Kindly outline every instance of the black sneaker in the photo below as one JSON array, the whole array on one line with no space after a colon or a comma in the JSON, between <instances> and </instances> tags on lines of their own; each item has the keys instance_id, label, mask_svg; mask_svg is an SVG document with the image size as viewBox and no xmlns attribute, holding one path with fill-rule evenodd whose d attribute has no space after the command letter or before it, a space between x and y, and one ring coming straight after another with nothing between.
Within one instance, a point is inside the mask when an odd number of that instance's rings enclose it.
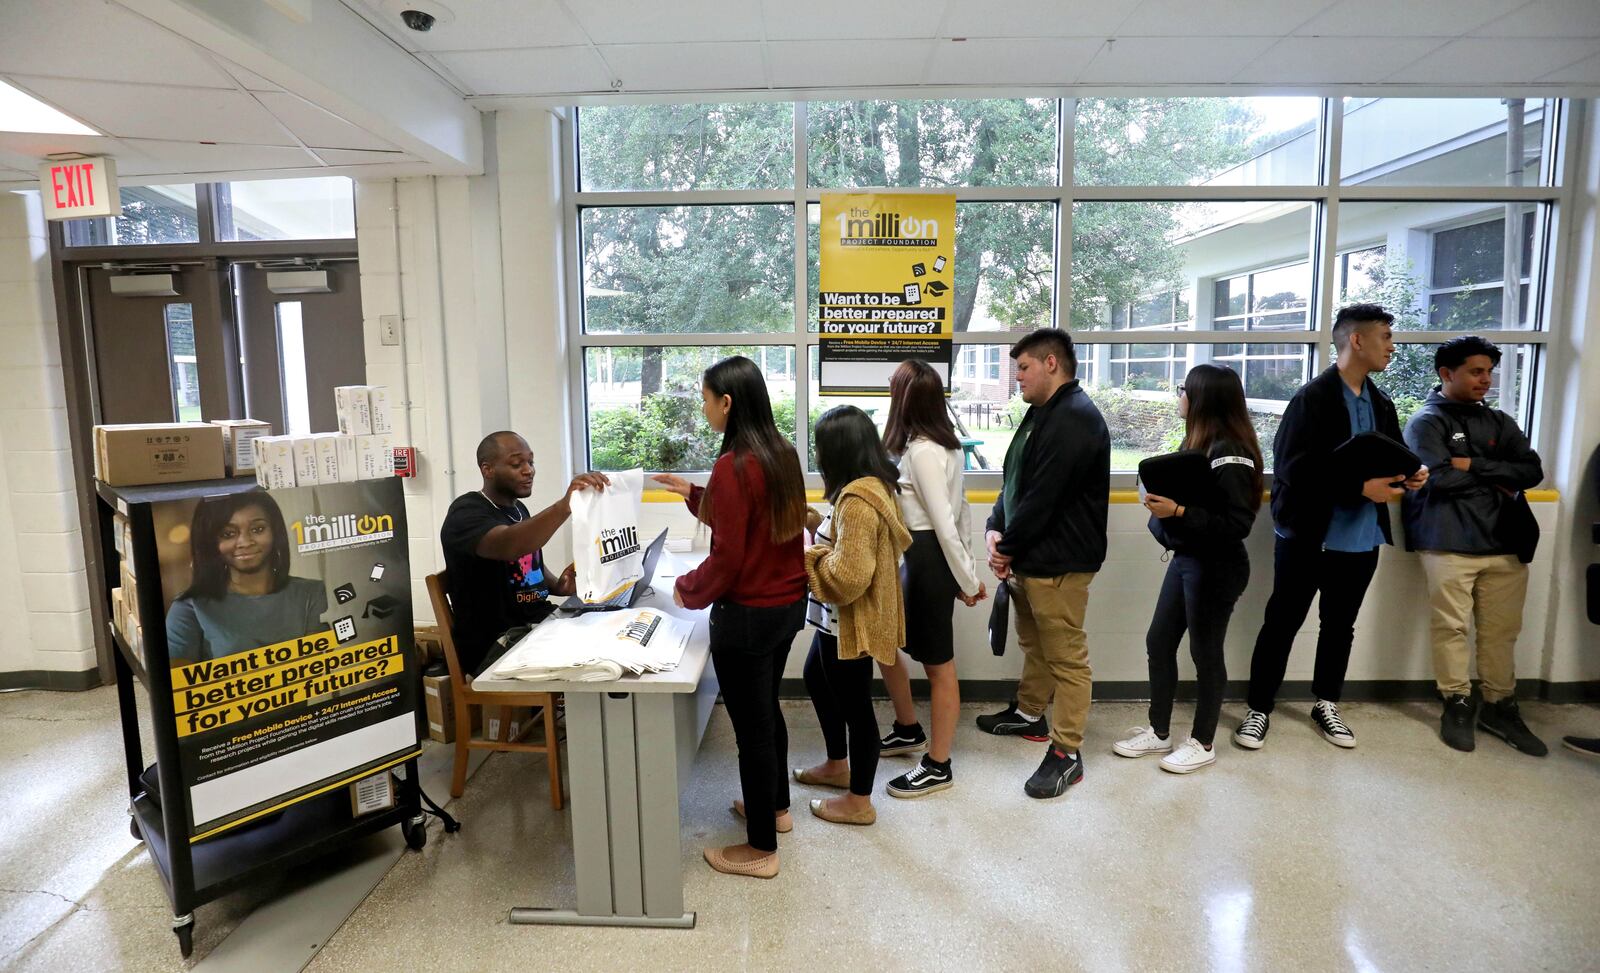
<instances>
[{"instance_id":1,"label":"black sneaker","mask_svg":"<svg viewBox=\"0 0 1600 973\"><path fill-rule=\"evenodd\" d=\"M1269 714L1249 708L1246 716L1232 737L1234 743L1246 749L1257 750L1262 748L1270 726Z\"/></svg>"},{"instance_id":2,"label":"black sneaker","mask_svg":"<svg viewBox=\"0 0 1600 973\"><path fill-rule=\"evenodd\" d=\"M1583 756L1600 758L1600 738L1583 738L1575 736L1565 736L1562 744L1568 749Z\"/></svg>"},{"instance_id":3,"label":"black sneaker","mask_svg":"<svg viewBox=\"0 0 1600 973\"><path fill-rule=\"evenodd\" d=\"M1473 725L1474 712L1472 703L1465 695L1452 695L1445 700L1441 717L1441 737L1448 746L1461 752L1472 752L1475 748L1475 737Z\"/></svg>"},{"instance_id":4,"label":"black sneaker","mask_svg":"<svg viewBox=\"0 0 1600 973\"><path fill-rule=\"evenodd\" d=\"M981 715L976 718L977 727L984 732L996 735L1018 735L1035 742L1042 742L1048 739L1048 727L1044 716L1031 721L1025 719L1018 711L1016 700L1012 700L1006 708L998 713Z\"/></svg>"},{"instance_id":5,"label":"black sneaker","mask_svg":"<svg viewBox=\"0 0 1600 973\"><path fill-rule=\"evenodd\" d=\"M1062 796L1069 786L1083 780L1083 766L1081 754L1069 756L1055 746L1051 746L1047 751L1042 763L1025 784L1024 790L1028 796L1039 799L1046 799Z\"/></svg>"},{"instance_id":6,"label":"black sneaker","mask_svg":"<svg viewBox=\"0 0 1600 973\"><path fill-rule=\"evenodd\" d=\"M917 766L907 773L893 779L887 785L887 793L898 798L914 798L945 789L953 787L953 775L949 761L941 764L924 754Z\"/></svg>"},{"instance_id":7,"label":"black sneaker","mask_svg":"<svg viewBox=\"0 0 1600 973\"><path fill-rule=\"evenodd\" d=\"M1521 718L1518 706L1514 698L1506 698L1494 703L1486 703L1479 708L1478 721L1479 728L1503 740L1516 750L1535 756L1547 756L1548 746L1530 730Z\"/></svg>"},{"instance_id":8,"label":"black sneaker","mask_svg":"<svg viewBox=\"0 0 1600 973\"><path fill-rule=\"evenodd\" d=\"M907 727L893 722L891 731L882 738L880 756L892 756L913 753L926 748L927 740L920 723L913 723Z\"/></svg>"},{"instance_id":9,"label":"black sneaker","mask_svg":"<svg viewBox=\"0 0 1600 973\"><path fill-rule=\"evenodd\" d=\"M1355 736L1343 720L1340 714L1337 703L1322 700L1318 700L1311 709L1311 720L1321 736L1330 743L1342 748L1354 748L1357 742Z\"/></svg>"}]
</instances>

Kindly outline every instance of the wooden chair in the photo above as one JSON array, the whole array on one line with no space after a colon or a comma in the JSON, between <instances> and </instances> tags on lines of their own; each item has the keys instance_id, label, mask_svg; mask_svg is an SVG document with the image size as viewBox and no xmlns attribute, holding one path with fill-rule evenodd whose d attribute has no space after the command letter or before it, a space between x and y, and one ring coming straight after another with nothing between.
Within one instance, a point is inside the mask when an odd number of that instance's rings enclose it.
<instances>
[{"instance_id":1,"label":"wooden chair","mask_svg":"<svg viewBox=\"0 0 1600 973\"><path fill-rule=\"evenodd\" d=\"M542 753L546 755L550 780L551 806L558 810L564 806L560 768L560 744L555 715L557 694L545 692L509 693L481 693L471 689L471 677L461 665L453 639L453 610L448 599L447 571L426 576L426 584L433 607L450 676L455 714L455 759L450 793L453 798L463 794L468 764L469 749L483 749L495 751ZM538 707L543 711L544 743L531 743L510 739L509 729L502 720L507 740L495 740L472 736L472 716L470 707Z\"/></svg>"}]
</instances>

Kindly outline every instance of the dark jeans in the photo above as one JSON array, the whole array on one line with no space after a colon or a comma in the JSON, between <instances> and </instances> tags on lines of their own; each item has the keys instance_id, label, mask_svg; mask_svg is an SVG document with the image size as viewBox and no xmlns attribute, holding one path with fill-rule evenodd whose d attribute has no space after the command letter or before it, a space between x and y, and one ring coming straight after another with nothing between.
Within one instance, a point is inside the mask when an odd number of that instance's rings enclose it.
<instances>
[{"instance_id":1,"label":"dark jeans","mask_svg":"<svg viewBox=\"0 0 1600 973\"><path fill-rule=\"evenodd\" d=\"M1150 724L1159 734L1167 735L1178 681L1177 651L1186 631L1189 636L1191 653L1197 672L1197 702L1191 735L1205 745L1213 742L1227 680L1224 644L1227 627L1236 602L1250 580L1248 559L1206 560L1178 553L1169 563L1147 635L1147 649L1151 689Z\"/></svg>"},{"instance_id":2,"label":"dark jeans","mask_svg":"<svg viewBox=\"0 0 1600 973\"><path fill-rule=\"evenodd\" d=\"M742 793L745 804L749 845L761 851L776 851L775 815L790 807L787 730L779 704L779 688L791 642L804 623L804 598L786 606L760 609L720 600L711 607L709 636L710 652L724 704L736 737Z\"/></svg>"},{"instance_id":3,"label":"dark jeans","mask_svg":"<svg viewBox=\"0 0 1600 973\"><path fill-rule=\"evenodd\" d=\"M1248 699L1249 708L1265 713L1272 712L1277 692L1281 688L1294 638L1306 619L1313 597L1320 593L1318 636L1312 690L1317 699L1340 702L1353 636L1353 627L1378 561L1378 551L1352 553L1322 550L1320 543L1277 537L1275 546L1274 586L1253 652Z\"/></svg>"},{"instance_id":4,"label":"dark jeans","mask_svg":"<svg viewBox=\"0 0 1600 973\"><path fill-rule=\"evenodd\" d=\"M851 794L871 796L880 754L881 741L871 696L873 660L868 654L849 660L839 660L836 637L818 631L815 636L803 670L805 683L819 719L829 760L849 759Z\"/></svg>"}]
</instances>

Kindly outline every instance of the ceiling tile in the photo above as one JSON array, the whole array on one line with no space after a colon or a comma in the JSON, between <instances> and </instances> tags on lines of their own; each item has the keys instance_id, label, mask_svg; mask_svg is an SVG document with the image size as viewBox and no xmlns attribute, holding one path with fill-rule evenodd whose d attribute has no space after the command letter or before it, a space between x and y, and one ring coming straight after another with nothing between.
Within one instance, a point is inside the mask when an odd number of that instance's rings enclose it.
<instances>
[{"instance_id":1,"label":"ceiling tile","mask_svg":"<svg viewBox=\"0 0 1600 973\"><path fill-rule=\"evenodd\" d=\"M768 44L774 86L808 88L908 85L919 84L934 44L931 40L892 40L855 40L772 42Z\"/></svg>"},{"instance_id":2,"label":"ceiling tile","mask_svg":"<svg viewBox=\"0 0 1600 973\"><path fill-rule=\"evenodd\" d=\"M228 60L218 58L222 68L248 90L255 91L283 91L280 86Z\"/></svg>"},{"instance_id":3,"label":"ceiling tile","mask_svg":"<svg viewBox=\"0 0 1600 973\"><path fill-rule=\"evenodd\" d=\"M46 156L56 153L77 152L87 154L116 156L121 146L118 140L106 137L34 133L0 132L0 152L10 160L8 164L15 165L18 157L25 159L28 165L43 165Z\"/></svg>"},{"instance_id":4,"label":"ceiling tile","mask_svg":"<svg viewBox=\"0 0 1600 973\"><path fill-rule=\"evenodd\" d=\"M600 48L600 53L622 84L621 92L764 88L767 84L760 43L752 42L627 45L608 45Z\"/></svg>"},{"instance_id":5,"label":"ceiling tile","mask_svg":"<svg viewBox=\"0 0 1600 973\"><path fill-rule=\"evenodd\" d=\"M1203 4L1190 0L1145 0L1115 31L1118 37L1151 36L1283 36L1328 8L1334 0L1278 0L1265 4L1257 0L1209 0Z\"/></svg>"},{"instance_id":6,"label":"ceiling tile","mask_svg":"<svg viewBox=\"0 0 1600 973\"><path fill-rule=\"evenodd\" d=\"M417 32L405 27L394 14L380 10L380 17L390 18L396 30L406 36L415 49L428 52L570 46L587 44L588 39L583 30L556 0L468 0L448 4L454 18L450 23L438 23L428 32Z\"/></svg>"},{"instance_id":7,"label":"ceiling tile","mask_svg":"<svg viewBox=\"0 0 1600 973\"><path fill-rule=\"evenodd\" d=\"M1244 83L1264 83L1305 84L1363 82L1390 76L1398 67L1412 63L1449 42L1443 39L1398 37L1374 38L1319 37L1285 37L1256 59L1247 65L1231 80Z\"/></svg>"},{"instance_id":8,"label":"ceiling tile","mask_svg":"<svg viewBox=\"0 0 1600 973\"><path fill-rule=\"evenodd\" d=\"M303 149L268 145L210 144L164 140L126 139L128 145L154 163L154 167L144 171L175 173L204 173L289 168L317 167L317 161Z\"/></svg>"},{"instance_id":9,"label":"ceiling tile","mask_svg":"<svg viewBox=\"0 0 1600 973\"><path fill-rule=\"evenodd\" d=\"M940 18L947 0L875 0L865 3L855 0L814 0L808 3L796 3L791 0L763 0L762 5L767 40L829 39L846 37L861 38L929 38L938 34Z\"/></svg>"},{"instance_id":10,"label":"ceiling tile","mask_svg":"<svg viewBox=\"0 0 1600 973\"><path fill-rule=\"evenodd\" d=\"M115 136L192 141L205 141L284 145L293 144L293 140L251 96L236 90L188 88L40 78L18 78L26 87L83 119L99 131Z\"/></svg>"},{"instance_id":11,"label":"ceiling tile","mask_svg":"<svg viewBox=\"0 0 1600 973\"><path fill-rule=\"evenodd\" d=\"M1474 36L1558 37L1575 38L1579 37L1600 38L1600 3L1595 0L1536 0L1526 6L1473 31Z\"/></svg>"},{"instance_id":12,"label":"ceiling tile","mask_svg":"<svg viewBox=\"0 0 1600 973\"><path fill-rule=\"evenodd\" d=\"M1587 40L1508 38L1462 38L1445 45L1426 57L1399 69L1385 80L1416 83L1530 83L1548 73L1553 65L1573 64L1594 51L1594 42Z\"/></svg>"},{"instance_id":13,"label":"ceiling tile","mask_svg":"<svg viewBox=\"0 0 1600 973\"><path fill-rule=\"evenodd\" d=\"M1575 83L1600 85L1600 53L1586 59L1562 68L1540 78L1539 81L1548 82Z\"/></svg>"},{"instance_id":14,"label":"ceiling tile","mask_svg":"<svg viewBox=\"0 0 1600 973\"><path fill-rule=\"evenodd\" d=\"M667 2L660 0L577 0L570 7L594 44L697 42L761 39L761 19L758 6L746 0L699 0L695 3Z\"/></svg>"},{"instance_id":15,"label":"ceiling tile","mask_svg":"<svg viewBox=\"0 0 1600 973\"><path fill-rule=\"evenodd\" d=\"M231 88L234 82L193 44L116 4L93 0L50 0L23 4L0 1L0 14L4 24L0 49L0 73Z\"/></svg>"},{"instance_id":16,"label":"ceiling tile","mask_svg":"<svg viewBox=\"0 0 1600 973\"><path fill-rule=\"evenodd\" d=\"M1451 0L1447 3L1386 0L1339 0L1324 13L1307 22L1294 32L1301 35L1378 36L1458 36L1500 17L1523 5L1528 0Z\"/></svg>"},{"instance_id":17,"label":"ceiling tile","mask_svg":"<svg viewBox=\"0 0 1600 973\"><path fill-rule=\"evenodd\" d=\"M1041 84L1058 85L1073 83L1105 41L1095 38L989 39L975 38L960 42L938 40L926 80L927 84Z\"/></svg>"},{"instance_id":18,"label":"ceiling tile","mask_svg":"<svg viewBox=\"0 0 1600 973\"><path fill-rule=\"evenodd\" d=\"M1067 36L1104 38L1113 34L1124 20L1139 6L1140 0L996 0L986 3L969 0L954 0L946 18L944 34L951 37L1022 37Z\"/></svg>"},{"instance_id":19,"label":"ceiling tile","mask_svg":"<svg viewBox=\"0 0 1600 973\"><path fill-rule=\"evenodd\" d=\"M392 143L375 135L292 94L285 92L259 92L255 97L280 121L309 146L332 148L391 150L397 148Z\"/></svg>"},{"instance_id":20,"label":"ceiling tile","mask_svg":"<svg viewBox=\"0 0 1600 973\"><path fill-rule=\"evenodd\" d=\"M420 161L415 157L400 151L386 152L334 149L318 150L317 154L330 166L396 163L410 163Z\"/></svg>"},{"instance_id":21,"label":"ceiling tile","mask_svg":"<svg viewBox=\"0 0 1600 973\"><path fill-rule=\"evenodd\" d=\"M1199 42L1186 38L1147 38L1125 37L1103 48L1080 75L1080 83L1174 84L1181 83L1220 83L1228 81L1239 69L1239 65L1255 60L1274 43L1274 38L1214 38Z\"/></svg>"},{"instance_id":22,"label":"ceiling tile","mask_svg":"<svg viewBox=\"0 0 1600 973\"><path fill-rule=\"evenodd\" d=\"M611 79L597 55L589 47L561 47L504 51L452 52L428 55L462 81L473 95L526 94L609 91Z\"/></svg>"}]
</instances>

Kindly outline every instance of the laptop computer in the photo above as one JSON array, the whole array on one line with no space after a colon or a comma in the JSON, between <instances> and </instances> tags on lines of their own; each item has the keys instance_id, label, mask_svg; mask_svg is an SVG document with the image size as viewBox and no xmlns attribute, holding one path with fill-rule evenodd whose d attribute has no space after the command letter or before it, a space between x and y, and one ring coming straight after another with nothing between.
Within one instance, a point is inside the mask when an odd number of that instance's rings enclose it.
<instances>
[{"instance_id":1,"label":"laptop computer","mask_svg":"<svg viewBox=\"0 0 1600 973\"><path fill-rule=\"evenodd\" d=\"M574 594L560 605L560 610L570 614L620 610L634 607L646 591L650 588L660 555L663 550L668 531L664 528L646 548L643 554L640 579L634 584L606 601L587 603Z\"/></svg>"}]
</instances>

